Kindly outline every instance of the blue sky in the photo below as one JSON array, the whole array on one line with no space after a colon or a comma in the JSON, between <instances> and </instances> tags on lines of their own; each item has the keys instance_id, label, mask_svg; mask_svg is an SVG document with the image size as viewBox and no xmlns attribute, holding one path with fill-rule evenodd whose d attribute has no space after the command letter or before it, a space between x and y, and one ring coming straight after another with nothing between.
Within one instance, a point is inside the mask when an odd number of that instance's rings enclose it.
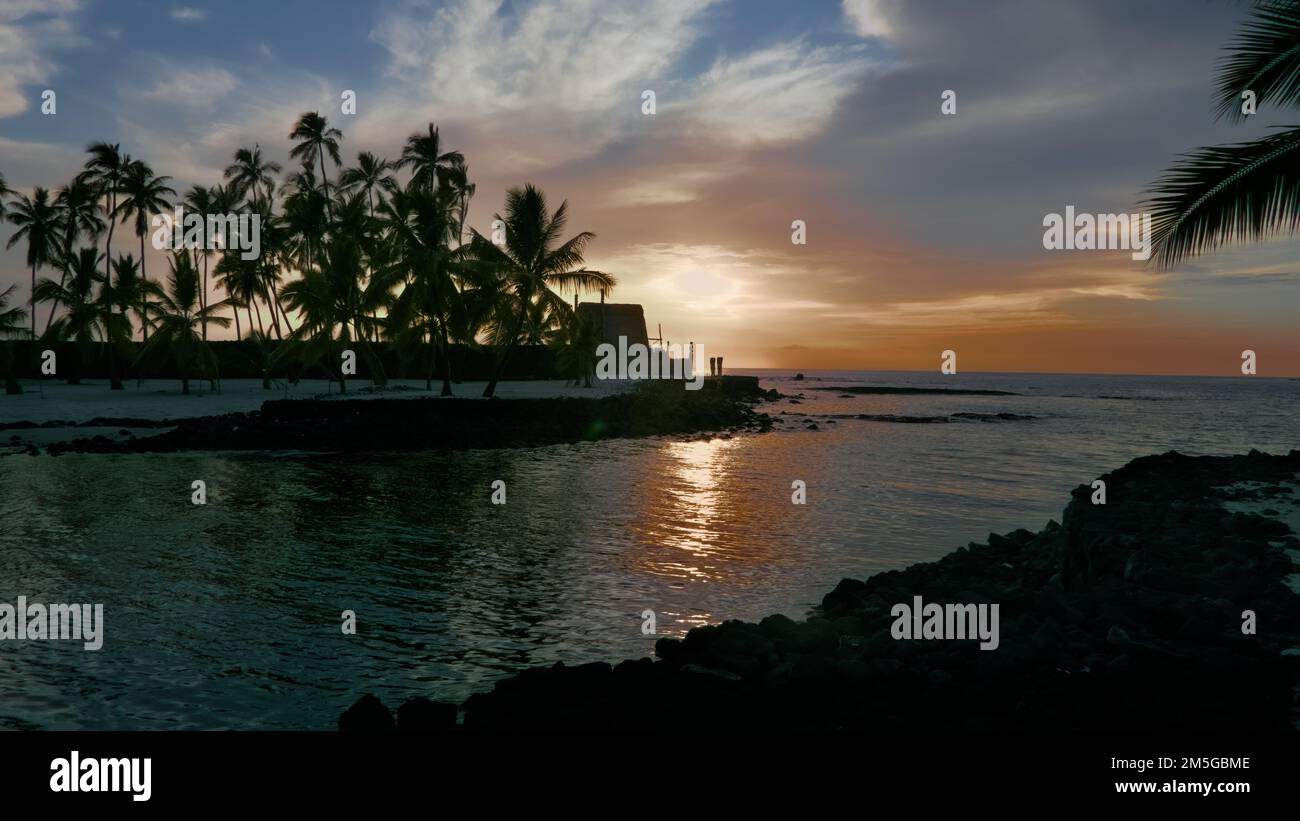
<instances>
[{"instance_id":1,"label":"blue sky","mask_svg":"<svg viewBox=\"0 0 1300 821\"><path fill-rule=\"evenodd\" d=\"M1244 347L1260 348L1263 372L1300 374L1300 340L1293 317L1300 291L1293 241L1230 250L1158 273L1120 253L1053 253L1042 250L1042 216L1071 204L1088 213L1134 211L1148 185L1178 153L1206 144L1251 138L1295 115L1267 110L1241 126L1213 121L1214 62L1249 10L1236 0L987 0L828 0L795 3L760 0L584 0L156 3L139 0L0 0L0 170L16 190L60 186L77 171L87 141L109 139L175 179L175 188L216 183L235 149L255 143L289 168L287 135L298 112L318 109L345 133L345 162L364 149L395 158L406 135L435 122L449 148L464 151L478 187L470 221L483 231L510 186L532 181L571 205L571 229L597 232L588 262L620 277L616 300L641 302L673 338L705 340L739 366L929 368L940 350L961 348L968 369L1230 373ZM20 247L0 255L0 284L28 282ZM938 111L943 89L958 91L958 114L947 118ZM356 117L338 111L343 88L358 92ZM794 218L809 224L807 246L788 242ZM639 109L645 88L657 92L658 113L646 118ZM40 114L40 92L58 92L57 115Z\"/></svg>"}]
</instances>

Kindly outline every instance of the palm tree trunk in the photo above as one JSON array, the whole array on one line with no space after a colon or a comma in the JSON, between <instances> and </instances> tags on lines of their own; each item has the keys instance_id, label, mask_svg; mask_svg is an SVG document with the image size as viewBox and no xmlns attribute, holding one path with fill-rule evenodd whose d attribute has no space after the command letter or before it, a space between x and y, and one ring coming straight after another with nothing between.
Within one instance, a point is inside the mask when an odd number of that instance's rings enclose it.
<instances>
[{"instance_id":1,"label":"palm tree trunk","mask_svg":"<svg viewBox=\"0 0 1300 821\"><path fill-rule=\"evenodd\" d=\"M74 236L71 226L65 231L64 256L65 263L71 259L71 253ZM48 332L52 322L59 301L57 299L52 302L50 313L47 318L47 322L43 334ZM65 266L61 271L60 286L61 290L66 287L67 275L67 270Z\"/></svg>"},{"instance_id":2,"label":"palm tree trunk","mask_svg":"<svg viewBox=\"0 0 1300 821\"><path fill-rule=\"evenodd\" d=\"M147 295L147 287L142 288L140 299L140 314L142 325L142 341L147 343L148 339ZM145 287L148 283L145 256L145 249L144 234L142 231L139 235L140 240L141 258L141 270L142 282Z\"/></svg>"},{"instance_id":3,"label":"palm tree trunk","mask_svg":"<svg viewBox=\"0 0 1300 821\"><path fill-rule=\"evenodd\" d=\"M338 368L340 387L340 394L346 394L346 374L343 373L341 351L337 351L339 355L332 357ZM342 327L342 335L344 338L340 340L344 345L348 340L346 339L347 327L345 322ZM332 325L328 327L326 332L332 334Z\"/></svg>"},{"instance_id":4,"label":"palm tree trunk","mask_svg":"<svg viewBox=\"0 0 1300 821\"><path fill-rule=\"evenodd\" d=\"M429 368L426 377L426 391L432 392L432 381L437 363L437 349L435 341L435 330L433 321L431 319L428 330L430 349L430 355Z\"/></svg>"},{"instance_id":5,"label":"palm tree trunk","mask_svg":"<svg viewBox=\"0 0 1300 821\"><path fill-rule=\"evenodd\" d=\"M318 145L318 151L322 173L322 184L324 191L326 210L327 208L327 219L332 223L332 210L329 198L328 179L324 162L323 145Z\"/></svg>"},{"instance_id":6,"label":"palm tree trunk","mask_svg":"<svg viewBox=\"0 0 1300 821\"><path fill-rule=\"evenodd\" d=\"M31 339L36 340L36 303L35 298L36 276L36 265L33 263L31 275L31 295L30 299L31 313Z\"/></svg>"},{"instance_id":7,"label":"palm tree trunk","mask_svg":"<svg viewBox=\"0 0 1300 821\"><path fill-rule=\"evenodd\" d=\"M283 338L281 331L278 313L274 300L273 301L274 290L273 286L268 286L267 292L262 296L268 307L272 322L272 326L277 340L282 340Z\"/></svg>"},{"instance_id":8,"label":"palm tree trunk","mask_svg":"<svg viewBox=\"0 0 1300 821\"><path fill-rule=\"evenodd\" d=\"M448 397L453 395L450 378L450 354L446 324L445 320L440 319L439 324L441 331L442 365L443 375L443 383L440 396Z\"/></svg>"},{"instance_id":9,"label":"palm tree trunk","mask_svg":"<svg viewBox=\"0 0 1300 821\"><path fill-rule=\"evenodd\" d=\"M279 312L283 319L287 331L291 336L295 330L292 326L284 309L282 304L279 299L278 294L273 293Z\"/></svg>"},{"instance_id":10,"label":"palm tree trunk","mask_svg":"<svg viewBox=\"0 0 1300 821\"><path fill-rule=\"evenodd\" d=\"M485 399L493 396L511 349L518 338L526 318L531 300L531 292L523 295L521 300L522 304L519 316L516 320L512 331L499 355L489 382L482 395Z\"/></svg>"},{"instance_id":11,"label":"palm tree trunk","mask_svg":"<svg viewBox=\"0 0 1300 821\"><path fill-rule=\"evenodd\" d=\"M116 192L110 196L109 225L106 241L106 269L105 288L104 292L107 312L105 348L107 352L110 390L123 390L124 386L117 374L116 361L112 347L112 325L114 312L112 295L111 252L111 246L116 220L113 215L116 209Z\"/></svg>"},{"instance_id":12,"label":"palm tree trunk","mask_svg":"<svg viewBox=\"0 0 1300 821\"><path fill-rule=\"evenodd\" d=\"M201 321L202 339L205 343L207 340L207 325L206 312L208 296L208 256L205 249L203 256L203 284L201 305L205 312Z\"/></svg>"},{"instance_id":13,"label":"palm tree trunk","mask_svg":"<svg viewBox=\"0 0 1300 821\"><path fill-rule=\"evenodd\" d=\"M54 299L51 304L50 312L47 318L47 322L42 335L47 334L51 326L57 308L60 303L58 299ZM61 272L60 285L61 290L66 287L67 272L66 269Z\"/></svg>"}]
</instances>

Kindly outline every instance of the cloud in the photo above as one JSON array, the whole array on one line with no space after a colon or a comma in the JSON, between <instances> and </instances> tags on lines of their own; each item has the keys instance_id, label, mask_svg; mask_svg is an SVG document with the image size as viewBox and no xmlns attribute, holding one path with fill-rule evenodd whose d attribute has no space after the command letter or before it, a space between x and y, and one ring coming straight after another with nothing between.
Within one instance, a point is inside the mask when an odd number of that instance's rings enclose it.
<instances>
[{"instance_id":1,"label":"cloud","mask_svg":"<svg viewBox=\"0 0 1300 821\"><path fill-rule=\"evenodd\" d=\"M270 159L286 164L289 147L287 136L296 117L304 110L318 109L324 111L337 100L337 92L329 81L313 73L285 68L269 77L259 74L246 80L240 67L199 60L178 61L160 56L134 61L132 74L121 77L116 85L118 134L126 151L147 158L155 169L185 184L213 184L221 180L221 174L236 149L260 142Z\"/></svg>"},{"instance_id":2,"label":"cloud","mask_svg":"<svg viewBox=\"0 0 1300 821\"><path fill-rule=\"evenodd\" d=\"M678 205L699 201L703 195L701 189L710 185L718 184L729 173L720 169L688 168L678 171L657 171L645 179L616 188L606 196L605 203L614 208Z\"/></svg>"},{"instance_id":3,"label":"cloud","mask_svg":"<svg viewBox=\"0 0 1300 821\"><path fill-rule=\"evenodd\" d=\"M720 59L694 83L694 92L683 104L698 133L710 135L717 139L742 145L790 141L812 136L824 127L840 103L855 87L869 64L858 48L832 47L811 48L798 40L779 44L733 59Z\"/></svg>"},{"instance_id":4,"label":"cloud","mask_svg":"<svg viewBox=\"0 0 1300 821\"><path fill-rule=\"evenodd\" d=\"M858 46L813 46L797 39L735 54L719 54L705 69L685 70L686 57L709 42L712 0L653 0L611 7L588 0L537 0L507 9L501 2L458 0L436 10L426 3L410 0L382 17L369 36L389 52L388 77L395 81L360 125L363 134L374 137L397 130L415 130L409 116L414 108L438 112L438 124L487 149L495 168L528 172L591 157L621 141L642 138L702 142L723 147L775 144L804 138L825 125L833 111L858 82L867 64ZM657 114L641 113L643 91L656 92ZM660 192L644 197L650 203L688 196Z\"/></svg>"},{"instance_id":5,"label":"cloud","mask_svg":"<svg viewBox=\"0 0 1300 821\"><path fill-rule=\"evenodd\" d=\"M895 32L888 18L888 0L842 0L842 8L853 32L863 37L874 38L888 38Z\"/></svg>"},{"instance_id":6,"label":"cloud","mask_svg":"<svg viewBox=\"0 0 1300 821\"><path fill-rule=\"evenodd\" d=\"M171 19L177 22L184 23L197 23L206 20L208 14L206 10L199 9L191 7L176 7L171 10L170 15Z\"/></svg>"},{"instance_id":7,"label":"cloud","mask_svg":"<svg viewBox=\"0 0 1300 821\"><path fill-rule=\"evenodd\" d=\"M8 185L12 188L25 191L36 185L51 188L68 178L79 169L84 157L79 147L62 146L39 142L13 140L0 136L0 157L4 158L6 167L2 169L6 175Z\"/></svg>"},{"instance_id":8,"label":"cloud","mask_svg":"<svg viewBox=\"0 0 1300 821\"><path fill-rule=\"evenodd\" d=\"M241 84L234 74L221 66L195 67L170 61L160 60L153 75L155 79L152 85L137 93L138 98L150 102L198 110L210 110Z\"/></svg>"},{"instance_id":9,"label":"cloud","mask_svg":"<svg viewBox=\"0 0 1300 821\"><path fill-rule=\"evenodd\" d=\"M26 87L47 83L57 72L59 67L49 55L50 49L81 46L86 42L75 30L69 18L81 9L80 0L0 0L0 118L16 115L26 111L34 96L25 91Z\"/></svg>"}]
</instances>

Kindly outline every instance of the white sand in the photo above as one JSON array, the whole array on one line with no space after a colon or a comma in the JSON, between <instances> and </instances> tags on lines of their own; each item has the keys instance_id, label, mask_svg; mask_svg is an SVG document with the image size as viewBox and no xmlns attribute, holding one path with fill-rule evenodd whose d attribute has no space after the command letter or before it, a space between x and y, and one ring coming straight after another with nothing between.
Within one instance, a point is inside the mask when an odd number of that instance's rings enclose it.
<instances>
[{"instance_id":1,"label":"white sand","mask_svg":"<svg viewBox=\"0 0 1300 821\"><path fill-rule=\"evenodd\" d=\"M49 421L84 422L98 417L164 420L257 410L265 400L279 399L328 398L332 399L405 398L438 397L442 383L435 380L432 393L424 391L424 380L392 380L386 389L368 390L372 384L364 380L349 380L347 395L339 395L337 385L321 379L303 380L296 386L276 380L271 390L263 390L259 379L223 380L220 392L209 392L207 381L191 381L191 394L183 395L177 380L145 380L139 388L134 380L124 381L125 390L111 392L106 381L88 381L78 386L52 380L44 382L23 381L24 394L11 397L0 392L0 424L28 421L38 424ZM593 380L593 388L574 387L561 380L500 381L496 394L501 398L603 397L629 389L631 382ZM451 385L456 398L480 398L486 382L467 382Z\"/></svg>"}]
</instances>

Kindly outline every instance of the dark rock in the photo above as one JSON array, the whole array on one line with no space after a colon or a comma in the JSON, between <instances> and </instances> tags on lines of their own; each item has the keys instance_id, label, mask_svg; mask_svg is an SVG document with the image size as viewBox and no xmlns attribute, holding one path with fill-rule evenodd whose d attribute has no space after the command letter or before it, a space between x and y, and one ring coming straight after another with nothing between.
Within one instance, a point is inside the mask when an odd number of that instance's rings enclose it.
<instances>
[{"instance_id":1,"label":"dark rock","mask_svg":"<svg viewBox=\"0 0 1300 821\"><path fill-rule=\"evenodd\" d=\"M455 728L459 705L442 702L436 702L423 697L416 697L408 700L399 708L397 715L397 728L405 732L434 732L447 731Z\"/></svg>"},{"instance_id":2,"label":"dark rock","mask_svg":"<svg viewBox=\"0 0 1300 821\"><path fill-rule=\"evenodd\" d=\"M392 714L373 693L363 696L339 717L338 730L345 732L379 732L394 731L396 727Z\"/></svg>"}]
</instances>

